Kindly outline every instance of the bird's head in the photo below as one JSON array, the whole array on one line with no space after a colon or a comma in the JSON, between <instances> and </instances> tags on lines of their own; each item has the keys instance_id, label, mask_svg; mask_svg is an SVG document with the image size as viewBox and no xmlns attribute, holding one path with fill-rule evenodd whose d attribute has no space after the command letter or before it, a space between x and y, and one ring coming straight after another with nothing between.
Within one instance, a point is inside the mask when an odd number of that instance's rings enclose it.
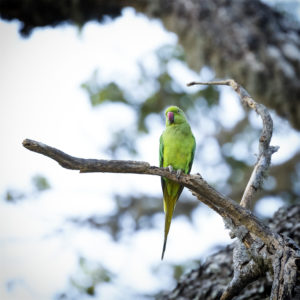
<instances>
[{"instance_id":1,"label":"bird's head","mask_svg":"<svg viewBox=\"0 0 300 300\"><path fill-rule=\"evenodd\" d=\"M165 113L166 117L166 126L168 126L176 124L180 124L186 122L187 122L184 112L178 107L176 106L171 106L169 107L168 107Z\"/></svg>"}]
</instances>

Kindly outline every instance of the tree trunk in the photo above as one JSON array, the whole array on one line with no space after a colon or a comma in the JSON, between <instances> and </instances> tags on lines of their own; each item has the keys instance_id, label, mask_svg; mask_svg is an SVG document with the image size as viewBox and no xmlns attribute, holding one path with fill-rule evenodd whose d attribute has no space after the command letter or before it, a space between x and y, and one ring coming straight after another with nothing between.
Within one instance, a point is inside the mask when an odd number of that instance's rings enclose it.
<instances>
[{"instance_id":1,"label":"tree trunk","mask_svg":"<svg viewBox=\"0 0 300 300\"><path fill-rule=\"evenodd\" d=\"M275 110L281 116L287 119L295 129L300 129L300 26L290 20L289 16L281 14L257 0L248 1L236 0L112 0L81 0L75 1L21 0L17 1L3 0L0 3L0 16L5 19L18 19L24 24L20 31L26 35L35 27L50 25L54 26L62 22L71 22L81 25L90 20L96 19L100 21L106 16L117 17L121 12L122 8L130 6L150 17L160 18L167 29L176 33L185 51L188 64L192 69L199 71L202 66L210 66L218 77L231 77L240 82L258 101Z\"/></svg>"},{"instance_id":2,"label":"tree trunk","mask_svg":"<svg viewBox=\"0 0 300 300\"><path fill-rule=\"evenodd\" d=\"M199 265L199 267L191 271L182 277L178 282L174 290L170 292L166 292L161 298L163 300L186 300L190 299L209 300L219 300L223 292L233 277L233 254L234 244L232 244L208 257L205 263ZM283 207L277 211L272 219L267 220L268 226L278 233L287 236L295 241L299 246L300 242L300 205L293 205L295 206ZM246 287L240 294L236 296L235 300L258 300L269 299L271 291L273 279L270 274L266 277L262 277ZM298 276L298 293L300 293L300 273Z\"/></svg>"}]
</instances>

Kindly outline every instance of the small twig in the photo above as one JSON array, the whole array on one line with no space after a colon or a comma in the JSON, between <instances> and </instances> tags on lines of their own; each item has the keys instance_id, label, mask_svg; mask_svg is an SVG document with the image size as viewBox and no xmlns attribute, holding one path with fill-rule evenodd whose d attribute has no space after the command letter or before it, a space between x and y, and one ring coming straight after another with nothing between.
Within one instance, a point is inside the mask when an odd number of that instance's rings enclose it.
<instances>
[{"instance_id":1,"label":"small twig","mask_svg":"<svg viewBox=\"0 0 300 300\"><path fill-rule=\"evenodd\" d=\"M270 146L270 142L273 132L273 122L271 117L267 109L263 105L256 102L248 93L243 87L233 80L229 78L229 80L216 81L208 82L191 82L187 84L187 86L200 85L226 85L232 87L239 96L241 100L241 102L253 109L259 114L261 118L263 123L263 127L261 135L259 139L259 151L257 161L254 168L250 178L246 187L241 200L240 205L246 208L250 209L253 197L256 191L260 189L262 185L266 172L270 166L272 154L277 151L279 147Z\"/></svg>"}]
</instances>

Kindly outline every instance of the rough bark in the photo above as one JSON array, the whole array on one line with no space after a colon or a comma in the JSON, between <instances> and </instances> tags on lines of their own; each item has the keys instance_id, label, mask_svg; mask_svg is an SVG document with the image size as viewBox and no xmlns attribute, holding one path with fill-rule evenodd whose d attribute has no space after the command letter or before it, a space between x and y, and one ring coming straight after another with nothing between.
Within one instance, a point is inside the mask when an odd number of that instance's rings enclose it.
<instances>
[{"instance_id":1,"label":"rough bark","mask_svg":"<svg viewBox=\"0 0 300 300\"><path fill-rule=\"evenodd\" d=\"M160 297L163 300L187 300L191 299L208 300L219 300L223 292L233 276L233 255L234 243L208 257L205 262L200 264L196 269L192 270L183 276L178 282L173 291L166 291L164 295ZM279 234L292 238L299 246L300 242L300 227L299 223L300 217L300 205L281 207L274 215L274 217L266 221L267 225ZM266 277L260 278L243 289L240 294L236 296L235 300L259 300L268 299L271 292L272 284L272 277L270 273ZM298 294L300 289L300 277L298 277Z\"/></svg>"},{"instance_id":2,"label":"rough bark","mask_svg":"<svg viewBox=\"0 0 300 300\"><path fill-rule=\"evenodd\" d=\"M160 18L167 29L176 33L185 50L187 60L190 67L198 71L204 65L211 67L215 72L217 77L226 77L239 78L239 82L257 99L266 106L275 110L279 115L288 119L293 127L300 130L300 26L294 22L286 15L281 14L257 0L248 1L242 0L114 0L107 1L103 0L54 1L42 0L36 1L32 0L0 0L0 16L5 19L19 19L23 24L21 32L27 35L33 28L48 25L54 26L63 22L71 22L81 25L90 20L102 20L106 16L114 17L119 16L123 7L130 6L150 17Z\"/></svg>"}]
</instances>

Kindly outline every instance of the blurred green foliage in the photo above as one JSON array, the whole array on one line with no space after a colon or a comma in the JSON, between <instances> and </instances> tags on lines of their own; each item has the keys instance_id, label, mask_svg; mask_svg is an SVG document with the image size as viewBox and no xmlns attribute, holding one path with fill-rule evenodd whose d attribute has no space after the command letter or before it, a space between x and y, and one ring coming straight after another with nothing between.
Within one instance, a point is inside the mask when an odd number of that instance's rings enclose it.
<instances>
[{"instance_id":1,"label":"blurred green foliage","mask_svg":"<svg viewBox=\"0 0 300 300\"><path fill-rule=\"evenodd\" d=\"M36 174L31 180L31 185L29 189L29 191L22 191L15 188L11 188L6 190L4 194L3 200L7 202L13 203L17 203L20 201L25 200L29 198L33 198L39 195L40 193L50 189L51 187L50 183L46 177L40 174Z\"/></svg>"},{"instance_id":2,"label":"blurred green foliage","mask_svg":"<svg viewBox=\"0 0 300 300\"><path fill-rule=\"evenodd\" d=\"M36 191L40 192L45 191L51 188L50 184L47 179L47 178L42 175L38 174L39 175L35 175L32 179L33 186L35 187Z\"/></svg>"},{"instance_id":3,"label":"blurred green foliage","mask_svg":"<svg viewBox=\"0 0 300 300\"><path fill-rule=\"evenodd\" d=\"M102 283L110 282L114 278L114 274L100 264L96 262L89 261L83 257L79 257L79 270L76 274L76 276L71 276L70 283L80 291L89 295L94 296L95 292L96 286Z\"/></svg>"},{"instance_id":4,"label":"blurred green foliage","mask_svg":"<svg viewBox=\"0 0 300 300\"><path fill-rule=\"evenodd\" d=\"M134 109L137 115L136 134L143 133L150 133L146 123L148 117L152 114L160 114L162 117L166 107L170 105L179 105L188 115L195 107L200 106L201 101L205 101L210 107L218 104L219 98L219 92L214 86L203 87L202 89L192 93L187 91L182 84L175 81L171 73L169 67L172 62L176 61L184 63L184 55L182 50L179 46L167 45L162 47L156 52L156 56L158 68L157 72L154 77L153 70L148 70L143 64L139 64L139 69L140 77L134 90L147 90L150 82L154 87L147 96L136 101L136 97L133 95L133 91L127 91L115 82L103 83L98 81L98 74L96 70L88 81L82 84L82 88L87 92L92 106L98 106L106 102L115 103L123 103Z\"/></svg>"},{"instance_id":5,"label":"blurred green foliage","mask_svg":"<svg viewBox=\"0 0 300 300\"><path fill-rule=\"evenodd\" d=\"M115 277L113 273L102 265L95 261L91 261L81 256L78 259L78 268L76 272L71 276L69 281L69 285L66 291L57 294L55 299L82 299L84 295L95 297L95 296L100 297L99 293L96 292L97 288L102 284L109 283L113 281Z\"/></svg>"},{"instance_id":6,"label":"blurred green foliage","mask_svg":"<svg viewBox=\"0 0 300 300\"><path fill-rule=\"evenodd\" d=\"M26 199L26 195L22 192L15 189L9 189L5 192L4 196L4 200L11 203L15 203L24 199L25 197Z\"/></svg>"},{"instance_id":7,"label":"blurred green foliage","mask_svg":"<svg viewBox=\"0 0 300 300\"><path fill-rule=\"evenodd\" d=\"M115 102L128 103L121 89L116 83L112 82L100 88L97 81L98 75L97 69L92 75L88 82L82 84L81 87L86 90L89 95L92 106L96 106L101 104L106 101Z\"/></svg>"}]
</instances>

